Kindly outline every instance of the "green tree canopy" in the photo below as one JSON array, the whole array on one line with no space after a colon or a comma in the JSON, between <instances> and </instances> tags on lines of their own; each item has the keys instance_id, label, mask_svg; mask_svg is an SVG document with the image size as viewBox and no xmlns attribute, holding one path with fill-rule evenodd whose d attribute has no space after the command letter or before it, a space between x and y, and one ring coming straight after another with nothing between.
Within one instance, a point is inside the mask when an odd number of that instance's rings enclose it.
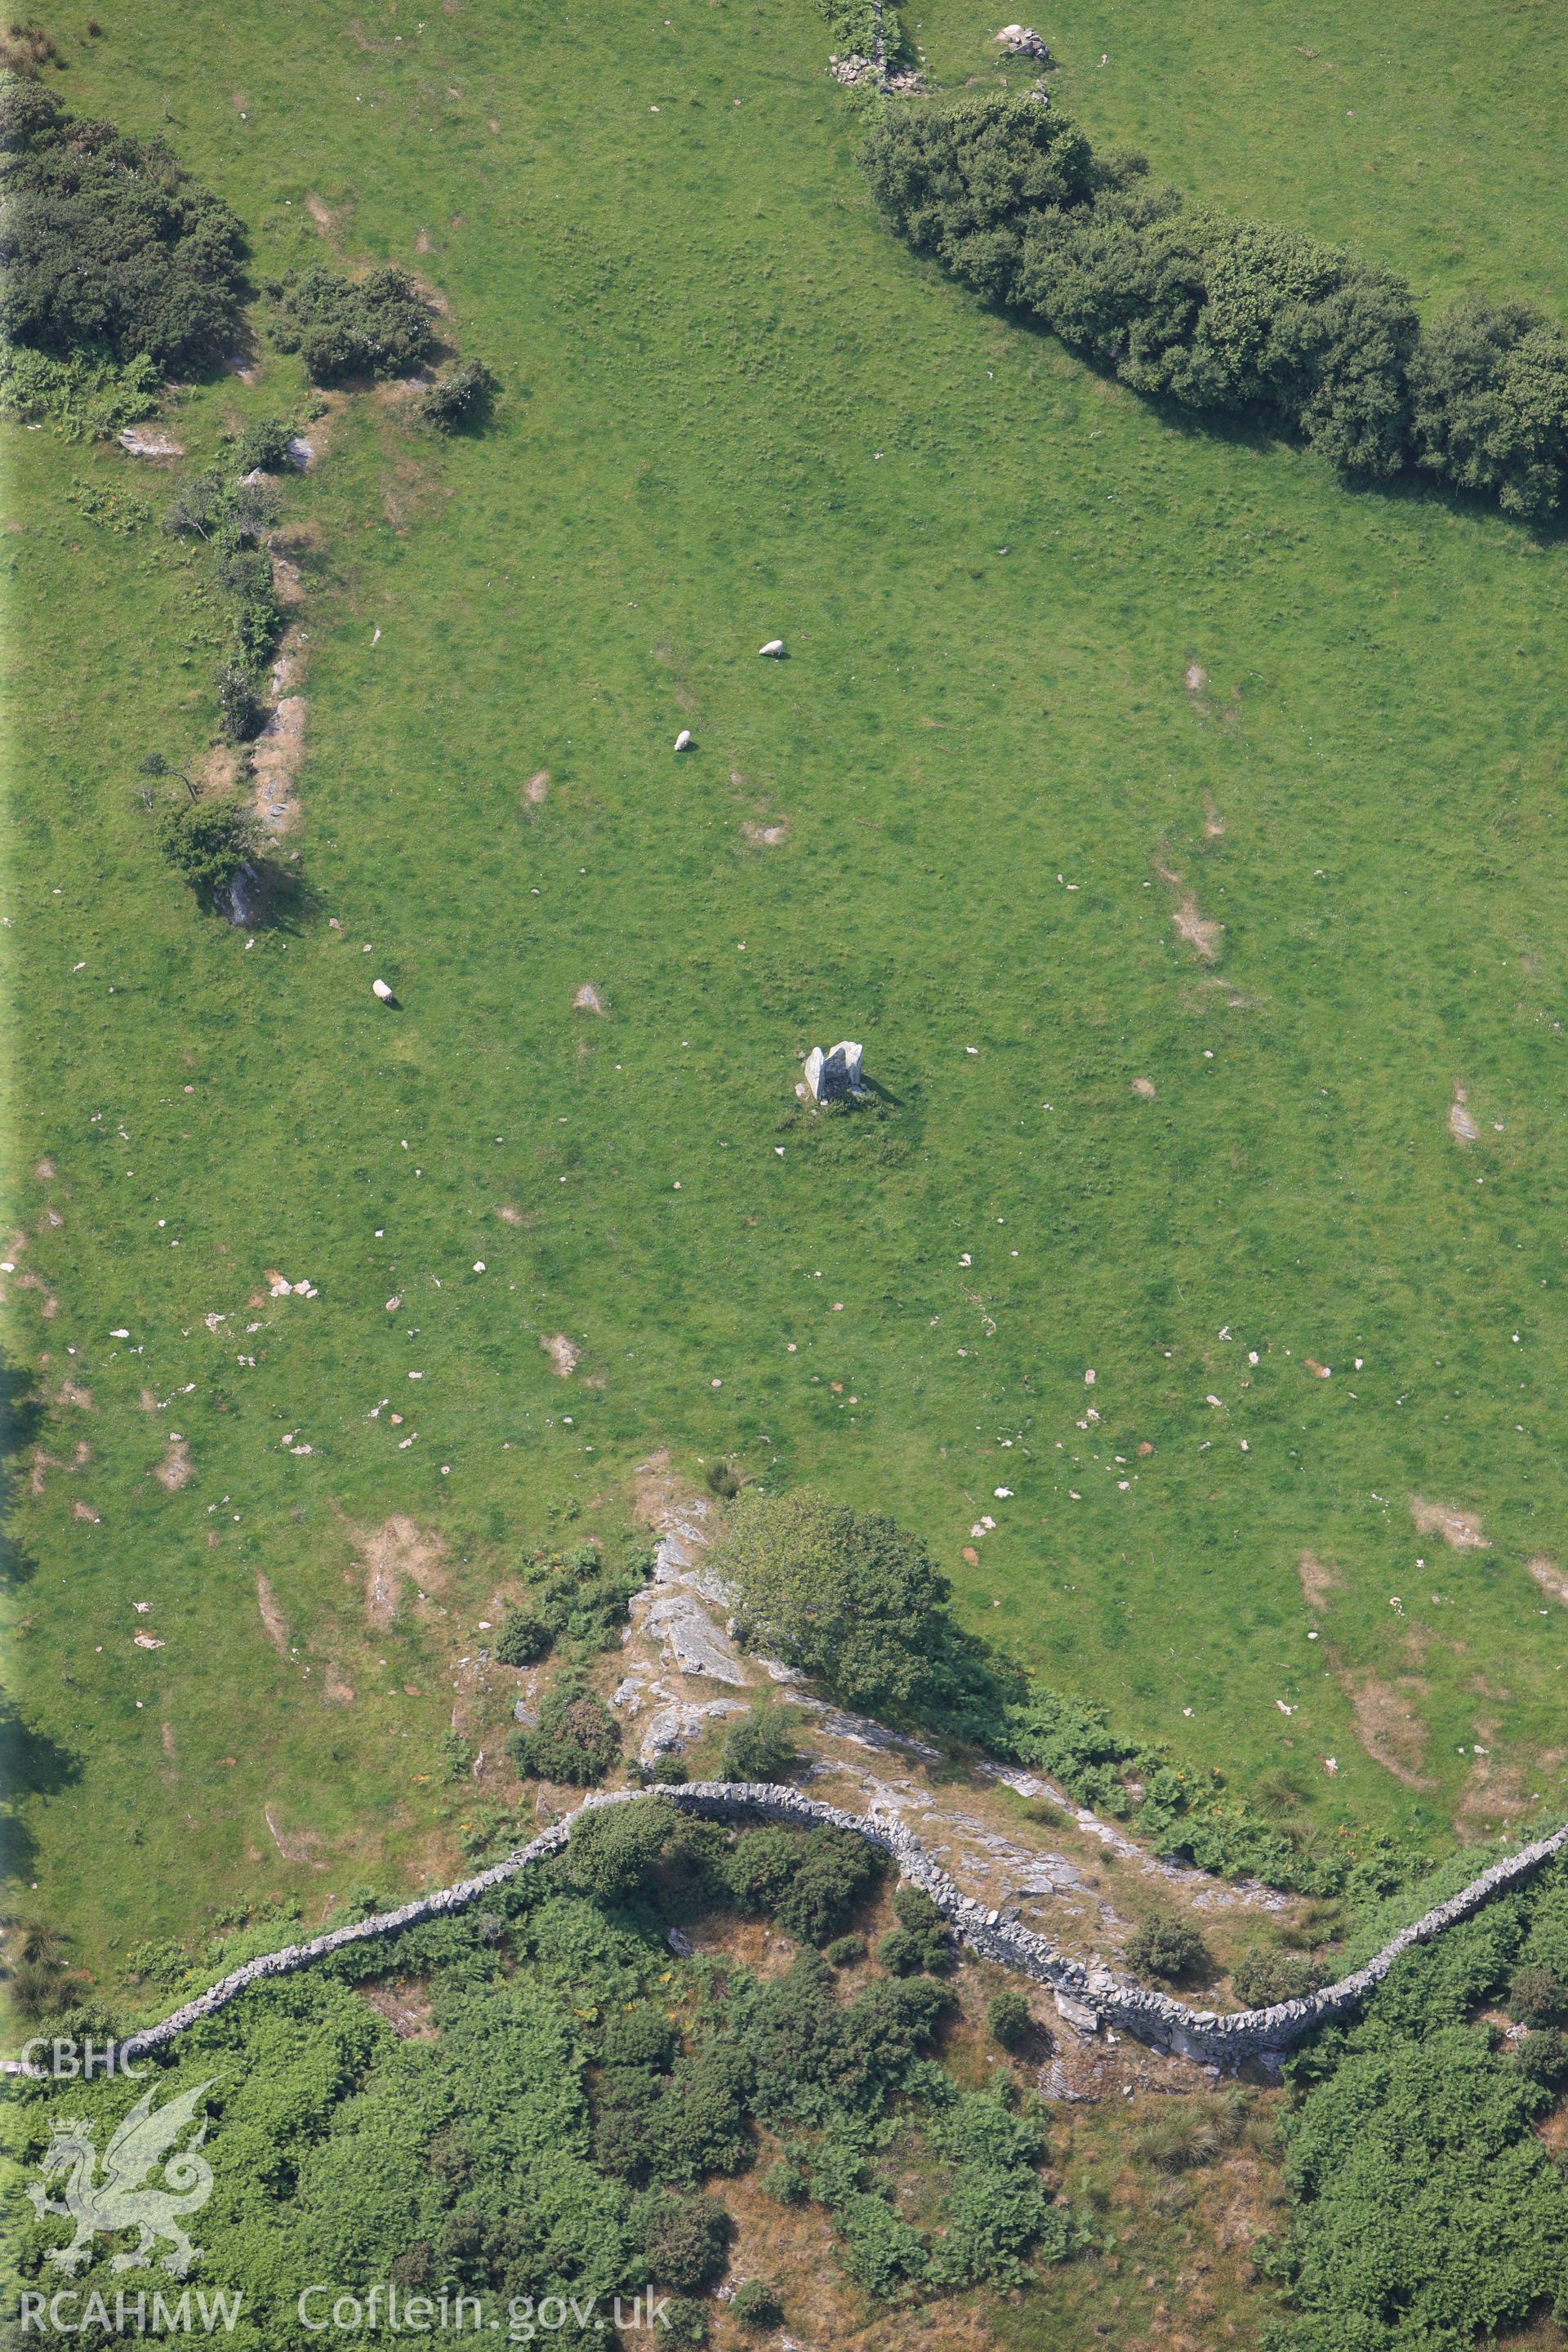
<instances>
[{"instance_id":1,"label":"green tree canopy","mask_svg":"<svg viewBox=\"0 0 1568 2352\"><path fill-rule=\"evenodd\" d=\"M742 1639L749 1647L803 1668L850 1704L874 1709L907 1706L919 1691L952 1629L945 1609L952 1587L935 1567L924 1545L881 1514L858 1514L817 1491L804 1487L780 1496L749 1493L737 1503L718 1549L716 1569L732 1591Z\"/></svg>"}]
</instances>

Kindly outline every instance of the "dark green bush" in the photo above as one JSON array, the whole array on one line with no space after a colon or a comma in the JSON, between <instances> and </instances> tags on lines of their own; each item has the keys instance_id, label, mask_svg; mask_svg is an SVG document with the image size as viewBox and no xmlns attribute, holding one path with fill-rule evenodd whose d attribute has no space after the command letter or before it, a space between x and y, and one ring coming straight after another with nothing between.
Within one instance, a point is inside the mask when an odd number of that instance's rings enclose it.
<instances>
[{"instance_id":1,"label":"dark green bush","mask_svg":"<svg viewBox=\"0 0 1568 2352\"><path fill-rule=\"evenodd\" d=\"M907 1705L929 1675L930 1663L950 1635L946 1606L951 1589L919 1539L902 1534L891 1519L879 1514L859 1515L807 1488L778 1496L749 1491L735 1505L720 1542L716 1567L734 1593L742 1637L748 1645L805 1669L852 1704L875 1708Z\"/></svg>"},{"instance_id":2,"label":"dark green bush","mask_svg":"<svg viewBox=\"0 0 1568 2352\"><path fill-rule=\"evenodd\" d=\"M1568 2080L1568 2032L1554 2030L1529 2032L1514 2048L1514 2063L1519 2071L1533 2082L1557 2090Z\"/></svg>"},{"instance_id":3,"label":"dark green bush","mask_svg":"<svg viewBox=\"0 0 1568 2352\"><path fill-rule=\"evenodd\" d=\"M1425 331L1413 355L1410 369L1413 443L1417 465L1458 487L1495 499L1505 511L1538 520L1557 510L1568 469L1568 345L1560 330L1526 303L1494 304L1472 299L1439 316Z\"/></svg>"},{"instance_id":4,"label":"dark green bush","mask_svg":"<svg viewBox=\"0 0 1568 2352\"><path fill-rule=\"evenodd\" d=\"M579 1787L595 1786L612 1769L620 1752L620 1731L612 1715L598 1698L587 1691L557 1690L543 1701L537 1727L514 1733L507 1746L521 1776L541 1778Z\"/></svg>"},{"instance_id":5,"label":"dark green bush","mask_svg":"<svg viewBox=\"0 0 1568 2352\"><path fill-rule=\"evenodd\" d=\"M542 1660L549 1654L555 1636L541 1616L523 1608L510 1609L501 1622L493 1647L493 1655L500 1664L521 1669Z\"/></svg>"},{"instance_id":6,"label":"dark green bush","mask_svg":"<svg viewBox=\"0 0 1568 2352\"><path fill-rule=\"evenodd\" d=\"M487 417L499 384L494 375L481 361L468 360L442 369L419 396L416 406L421 420L441 433L447 434L479 425Z\"/></svg>"},{"instance_id":7,"label":"dark green bush","mask_svg":"<svg viewBox=\"0 0 1568 2352\"><path fill-rule=\"evenodd\" d=\"M167 802L158 814L157 839L163 856L181 878L209 900L216 899L228 890L241 868L259 853L259 838L254 817L235 800L184 800Z\"/></svg>"},{"instance_id":8,"label":"dark green bush","mask_svg":"<svg viewBox=\"0 0 1568 2352\"><path fill-rule=\"evenodd\" d=\"M1304 1954L1260 1945L1240 1955L1231 1969L1232 1989L1237 2001L1247 2007L1264 2007L1303 1997L1320 1989L1328 1979L1326 1971Z\"/></svg>"},{"instance_id":9,"label":"dark green bush","mask_svg":"<svg viewBox=\"0 0 1568 2352\"><path fill-rule=\"evenodd\" d=\"M291 427L279 419L264 419L254 422L244 430L236 445L234 459L236 471L242 475L257 469L269 473L281 472L289 463L289 443L293 436Z\"/></svg>"},{"instance_id":10,"label":"dark green bush","mask_svg":"<svg viewBox=\"0 0 1568 2352\"><path fill-rule=\"evenodd\" d=\"M834 1968L846 1968L856 1964L866 1958L868 1948L865 1937L855 1931L832 1939L824 1948L824 1956Z\"/></svg>"},{"instance_id":11,"label":"dark green bush","mask_svg":"<svg viewBox=\"0 0 1568 2352\"><path fill-rule=\"evenodd\" d=\"M424 363L435 342L434 312L407 274L392 267L382 267L356 282L318 265L269 283L268 291L274 306L273 340L284 351L298 352L314 382L330 384L357 375L383 376L407 373Z\"/></svg>"},{"instance_id":12,"label":"dark green bush","mask_svg":"<svg viewBox=\"0 0 1568 2352\"><path fill-rule=\"evenodd\" d=\"M923 1891L912 1885L900 1885L894 1894L893 1908L900 1926L882 1937L877 1949L879 1961L895 1976L945 1972L952 1965L953 1948L938 1907Z\"/></svg>"},{"instance_id":13,"label":"dark green bush","mask_svg":"<svg viewBox=\"0 0 1568 2352\"><path fill-rule=\"evenodd\" d=\"M710 2317L707 2306L703 2302L686 2297L662 2302L658 2322L659 2343L672 2352L700 2352L710 2341Z\"/></svg>"},{"instance_id":14,"label":"dark green bush","mask_svg":"<svg viewBox=\"0 0 1568 2352\"><path fill-rule=\"evenodd\" d=\"M682 1786L689 1780L689 1775L685 1763L676 1755L664 1755L658 1758L652 1769L652 1778L655 1785Z\"/></svg>"},{"instance_id":15,"label":"dark green bush","mask_svg":"<svg viewBox=\"0 0 1568 2352\"><path fill-rule=\"evenodd\" d=\"M1001 2047L1012 2051L1026 2043L1033 2032L1033 2021L1026 1999L1013 1988L1005 1988L993 1996L987 2004L986 2016L987 2030Z\"/></svg>"},{"instance_id":16,"label":"dark green bush","mask_svg":"<svg viewBox=\"0 0 1568 2352\"><path fill-rule=\"evenodd\" d=\"M650 1799L583 1809L573 1819L563 1868L569 1882L604 1903L624 1900L642 1891L677 1821L667 1801ZM549 1702L540 1714L542 1732ZM554 1772L545 1777L569 1777ZM583 1703L568 1700L568 1706Z\"/></svg>"},{"instance_id":17,"label":"dark green bush","mask_svg":"<svg viewBox=\"0 0 1568 2352\"><path fill-rule=\"evenodd\" d=\"M34 82L0 73L0 195L5 203L0 235L0 332L6 341L65 357L84 352L122 362L143 354L165 373L208 364L233 346L246 289L244 230L229 208L183 171L163 142L124 137L110 123L75 119Z\"/></svg>"},{"instance_id":18,"label":"dark green bush","mask_svg":"<svg viewBox=\"0 0 1568 2352\"><path fill-rule=\"evenodd\" d=\"M679 2046L679 2030L664 2013L646 2002L610 2017L604 2029L603 2055L605 2065L646 2068L660 2074L668 2071Z\"/></svg>"},{"instance_id":19,"label":"dark green bush","mask_svg":"<svg viewBox=\"0 0 1568 2352\"><path fill-rule=\"evenodd\" d=\"M724 2206L707 2196L679 2197L658 2190L640 2201L637 2217L642 2247L652 2278L661 2285L692 2292L711 2284L725 2268L733 2225Z\"/></svg>"},{"instance_id":20,"label":"dark green bush","mask_svg":"<svg viewBox=\"0 0 1568 2352\"><path fill-rule=\"evenodd\" d=\"M1124 1948L1127 1964L1135 1974L1171 1982L1202 1977L1212 1971L1213 1962L1199 1931L1185 1920L1163 1914L1151 1914L1137 1926Z\"/></svg>"},{"instance_id":21,"label":"dark green bush","mask_svg":"<svg viewBox=\"0 0 1568 2352\"><path fill-rule=\"evenodd\" d=\"M1527 1961L1513 1971L1509 1986L1508 2000L1510 2013L1517 2021L1532 2026L1558 2026L1568 2022L1568 1990L1554 1970L1537 1962Z\"/></svg>"},{"instance_id":22,"label":"dark green bush","mask_svg":"<svg viewBox=\"0 0 1568 2352\"><path fill-rule=\"evenodd\" d=\"M782 2326L784 2315L779 2298L762 2280L753 2277L742 2282L737 2287L729 2307L735 2323L746 2329L767 2330Z\"/></svg>"},{"instance_id":23,"label":"dark green bush","mask_svg":"<svg viewBox=\"0 0 1568 2352\"><path fill-rule=\"evenodd\" d=\"M873 1889L883 1867L880 1856L855 1833L823 1824L801 1835L778 1827L742 1832L724 1865L724 1875L731 1894L742 1908L769 1912L793 1937L823 1944L842 1929L848 1913Z\"/></svg>"}]
</instances>

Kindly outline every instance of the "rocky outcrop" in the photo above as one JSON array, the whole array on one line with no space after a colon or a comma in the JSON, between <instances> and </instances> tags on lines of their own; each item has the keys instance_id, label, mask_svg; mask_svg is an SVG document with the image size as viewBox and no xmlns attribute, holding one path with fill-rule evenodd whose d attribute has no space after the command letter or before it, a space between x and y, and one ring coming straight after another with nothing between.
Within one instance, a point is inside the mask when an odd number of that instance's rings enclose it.
<instances>
[{"instance_id":1,"label":"rocky outcrop","mask_svg":"<svg viewBox=\"0 0 1568 2352\"><path fill-rule=\"evenodd\" d=\"M1400 1932L1363 1969L1312 1995L1264 2009L1221 2014L1199 2010L1060 1954L1045 1937L962 1893L900 1820L862 1818L783 1785L711 1782L672 1787L661 1794L683 1810L722 1821L762 1820L806 1828L824 1822L861 1836L893 1858L901 1876L927 1892L964 1944L985 1958L1051 1989L1060 2015L1085 2033L1112 2026L1182 2057L1222 2066L1288 2051L1323 2025L1354 2013L1404 1952L1428 1942L1524 1880L1568 1845L1568 1824L1489 1867L1467 1887ZM259 1982L297 1971L355 1943L373 1941L466 1909L516 1875L561 1850L571 1833L569 1819L553 1824L498 1865L406 1905L252 1960L157 2023L124 2039L119 2056L132 2061L162 2048ZM639 1791L618 1791L585 1800L586 1806L645 1801ZM11 2074L44 2073L12 2061L4 2067Z\"/></svg>"}]
</instances>

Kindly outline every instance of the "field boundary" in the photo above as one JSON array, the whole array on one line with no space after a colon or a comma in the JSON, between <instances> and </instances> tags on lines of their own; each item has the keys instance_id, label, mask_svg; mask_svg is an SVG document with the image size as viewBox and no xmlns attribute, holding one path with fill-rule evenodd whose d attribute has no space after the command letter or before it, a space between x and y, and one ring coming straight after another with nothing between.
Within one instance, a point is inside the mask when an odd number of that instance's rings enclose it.
<instances>
[{"instance_id":1,"label":"field boundary","mask_svg":"<svg viewBox=\"0 0 1568 2352\"><path fill-rule=\"evenodd\" d=\"M903 1877L925 1890L963 1941L983 1957L1050 1988L1067 2021L1089 2032L1111 2025L1184 2058L1214 2065L1285 2053L1320 2027L1354 2013L1402 1956L1473 1915L1568 1847L1568 1823L1488 1867L1469 1885L1397 1933L1361 1969L1312 1994L1268 2007L1224 2014L1189 2008L1173 1997L1128 1983L1103 1967L1087 1967L1057 1951L1047 1937L963 1894L903 1824L858 1816L778 1783L710 1782L670 1786L660 1796L684 1811L722 1820L753 1818L805 1828L826 1824L855 1833L892 1857ZM126 2036L117 2048L121 2061L152 2054L260 1981L295 1972L356 1943L373 1941L468 1908L520 1873L563 1849L575 1813L483 1872L390 1910L252 1959L154 2024ZM587 1798L582 1809L647 1800L644 1791L629 1790ZM11 2059L0 2063L5 2074L48 2079L48 2070Z\"/></svg>"}]
</instances>

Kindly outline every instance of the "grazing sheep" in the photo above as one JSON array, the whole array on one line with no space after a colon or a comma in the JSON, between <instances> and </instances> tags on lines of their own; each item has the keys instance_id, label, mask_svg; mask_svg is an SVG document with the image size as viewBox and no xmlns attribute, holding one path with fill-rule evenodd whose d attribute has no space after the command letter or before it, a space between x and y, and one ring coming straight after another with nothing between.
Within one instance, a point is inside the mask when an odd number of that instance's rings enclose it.
<instances>
[{"instance_id":1,"label":"grazing sheep","mask_svg":"<svg viewBox=\"0 0 1568 2352\"><path fill-rule=\"evenodd\" d=\"M759 656L777 658L784 658L785 651L784 644L782 638L775 638L763 644L759 649Z\"/></svg>"},{"instance_id":2,"label":"grazing sheep","mask_svg":"<svg viewBox=\"0 0 1568 2352\"><path fill-rule=\"evenodd\" d=\"M674 747L675 752L681 752L690 746L692 740L690 730L681 729L675 740Z\"/></svg>"},{"instance_id":3,"label":"grazing sheep","mask_svg":"<svg viewBox=\"0 0 1568 2352\"><path fill-rule=\"evenodd\" d=\"M384 1003L390 1003L395 1001L393 992L385 982L378 978L372 982L373 992L378 1000Z\"/></svg>"}]
</instances>

